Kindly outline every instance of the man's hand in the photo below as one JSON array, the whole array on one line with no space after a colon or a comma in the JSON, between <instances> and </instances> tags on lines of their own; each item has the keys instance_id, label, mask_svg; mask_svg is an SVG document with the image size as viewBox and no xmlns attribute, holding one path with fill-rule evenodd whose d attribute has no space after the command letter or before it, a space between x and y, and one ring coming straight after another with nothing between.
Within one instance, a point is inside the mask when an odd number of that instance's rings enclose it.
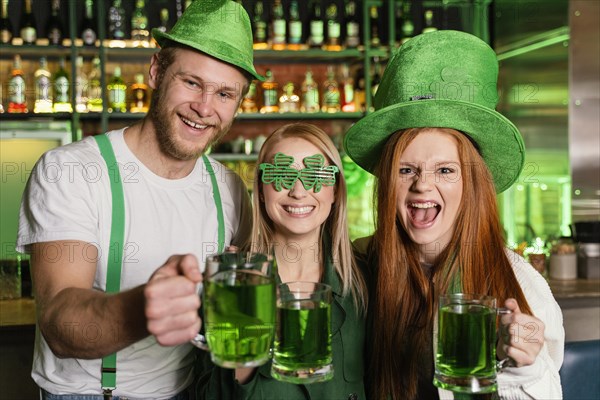
<instances>
[{"instance_id":1,"label":"man's hand","mask_svg":"<svg viewBox=\"0 0 600 400\"><path fill-rule=\"evenodd\" d=\"M165 264L155 271L144 289L145 305L145 313L147 320L147 328L150 333L155 336L159 344L166 346L172 346L187 342L196 336L200 329L201 321L198 315L198 310L200 306L200 298L197 291L197 284L203 281L196 256L189 255L175 255L170 257Z\"/></svg>"},{"instance_id":2,"label":"man's hand","mask_svg":"<svg viewBox=\"0 0 600 400\"><path fill-rule=\"evenodd\" d=\"M498 359L503 359L509 356L512 361L514 366L519 367L533 364L541 350L544 342L544 334L545 326L543 322L536 317L522 313L515 299L510 298L505 301L505 307L513 312L512 313L501 316L501 339L498 344L497 349L497 355Z\"/></svg>"}]
</instances>

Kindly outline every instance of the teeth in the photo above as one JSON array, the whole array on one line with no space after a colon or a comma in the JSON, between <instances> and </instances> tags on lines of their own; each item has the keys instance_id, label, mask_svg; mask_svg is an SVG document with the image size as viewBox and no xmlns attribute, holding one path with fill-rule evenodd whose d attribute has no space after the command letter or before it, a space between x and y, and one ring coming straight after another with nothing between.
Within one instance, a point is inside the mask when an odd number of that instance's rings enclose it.
<instances>
[{"instance_id":1,"label":"teeth","mask_svg":"<svg viewBox=\"0 0 600 400\"><path fill-rule=\"evenodd\" d=\"M425 209L429 208L433 208L437 207L437 204L432 202L428 202L424 203L410 203L410 207Z\"/></svg>"},{"instance_id":2,"label":"teeth","mask_svg":"<svg viewBox=\"0 0 600 400\"><path fill-rule=\"evenodd\" d=\"M306 214L310 212L315 208L311 206L301 207L295 207L287 206L283 208L289 213L298 215L302 214Z\"/></svg>"},{"instance_id":3,"label":"teeth","mask_svg":"<svg viewBox=\"0 0 600 400\"><path fill-rule=\"evenodd\" d=\"M202 125L194 122L190 120L183 117L181 117L182 121L188 125L196 129L203 129L207 127L207 125Z\"/></svg>"}]
</instances>

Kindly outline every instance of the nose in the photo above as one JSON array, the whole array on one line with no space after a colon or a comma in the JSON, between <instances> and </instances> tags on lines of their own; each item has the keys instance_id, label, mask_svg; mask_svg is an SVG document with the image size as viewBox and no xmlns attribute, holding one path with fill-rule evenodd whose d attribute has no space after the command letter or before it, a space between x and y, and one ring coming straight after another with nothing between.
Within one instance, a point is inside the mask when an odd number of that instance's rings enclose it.
<instances>
[{"instance_id":1,"label":"nose","mask_svg":"<svg viewBox=\"0 0 600 400\"><path fill-rule=\"evenodd\" d=\"M300 179L297 179L293 187L289 190L288 195L289 196L298 199L304 198L308 195L307 191L304 187Z\"/></svg>"},{"instance_id":2,"label":"nose","mask_svg":"<svg viewBox=\"0 0 600 400\"><path fill-rule=\"evenodd\" d=\"M195 101L191 102L190 108L197 113L201 117L211 116L215 110L215 103L219 100L217 94L216 88L211 87L207 85L202 92L197 94Z\"/></svg>"},{"instance_id":3,"label":"nose","mask_svg":"<svg viewBox=\"0 0 600 400\"><path fill-rule=\"evenodd\" d=\"M419 192L426 192L431 190L435 182L436 176L434 172L422 171L419 175L415 177L415 180L412 186L413 190Z\"/></svg>"}]
</instances>

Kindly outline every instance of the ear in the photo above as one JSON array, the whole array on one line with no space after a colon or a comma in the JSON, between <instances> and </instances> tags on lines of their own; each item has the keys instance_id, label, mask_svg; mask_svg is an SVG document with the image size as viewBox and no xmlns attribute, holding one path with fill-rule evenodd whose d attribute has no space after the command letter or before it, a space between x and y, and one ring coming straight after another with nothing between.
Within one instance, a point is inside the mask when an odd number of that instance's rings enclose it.
<instances>
[{"instance_id":1,"label":"ear","mask_svg":"<svg viewBox=\"0 0 600 400\"><path fill-rule=\"evenodd\" d=\"M152 57L149 71L149 75L148 84L152 89L156 89L158 85L158 57L159 59L158 53L155 53Z\"/></svg>"}]
</instances>

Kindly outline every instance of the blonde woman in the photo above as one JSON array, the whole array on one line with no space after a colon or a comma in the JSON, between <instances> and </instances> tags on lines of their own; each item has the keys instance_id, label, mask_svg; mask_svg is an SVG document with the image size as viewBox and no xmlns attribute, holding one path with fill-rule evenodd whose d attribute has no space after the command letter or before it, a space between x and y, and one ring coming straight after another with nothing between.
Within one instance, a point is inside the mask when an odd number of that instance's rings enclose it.
<instances>
[{"instance_id":1,"label":"blonde woman","mask_svg":"<svg viewBox=\"0 0 600 400\"><path fill-rule=\"evenodd\" d=\"M364 317L366 306L366 291L364 281L354 259L348 234L346 215L346 188L340 156L332 141L325 132L311 124L297 123L283 126L267 138L258 156L253 204L254 210L253 245L260 250L274 248L277 264L278 278L281 282L298 281L322 282L332 286L334 297L332 308L332 344L334 371L334 378L328 382L299 385L279 382L270 376L270 362L258 368L230 370L216 367L210 368L201 378L197 393L200 398L239 399L326 399L330 400L365 399L363 380ZM276 174L266 175L270 167L282 164L304 172L292 182ZM328 177L324 178L324 171L328 171Z\"/></svg>"}]
</instances>

